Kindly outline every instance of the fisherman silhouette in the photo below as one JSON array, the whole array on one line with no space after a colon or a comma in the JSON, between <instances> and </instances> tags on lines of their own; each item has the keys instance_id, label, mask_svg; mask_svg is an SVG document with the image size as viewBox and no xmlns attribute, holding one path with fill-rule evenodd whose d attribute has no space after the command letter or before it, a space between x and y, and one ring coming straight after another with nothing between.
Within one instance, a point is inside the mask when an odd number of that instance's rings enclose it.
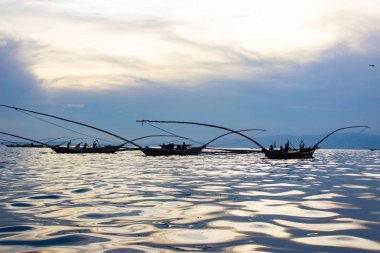
<instances>
[{"instance_id":1,"label":"fisherman silhouette","mask_svg":"<svg viewBox=\"0 0 380 253\"><path fill-rule=\"evenodd\" d=\"M269 150L273 150L276 146L275 141L274 143L270 145Z\"/></svg>"},{"instance_id":2,"label":"fisherman silhouette","mask_svg":"<svg viewBox=\"0 0 380 253\"><path fill-rule=\"evenodd\" d=\"M88 145L85 141L83 148L87 148L88 146Z\"/></svg>"},{"instance_id":3,"label":"fisherman silhouette","mask_svg":"<svg viewBox=\"0 0 380 253\"><path fill-rule=\"evenodd\" d=\"M289 151L289 141L287 141L285 145L284 151L287 152Z\"/></svg>"},{"instance_id":4,"label":"fisherman silhouette","mask_svg":"<svg viewBox=\"0 0 380 253\"><path fill-rule=\"evenodd\" d=\"M95 140L92 145L92 146L94 149L97 145L98 140Z\"/></svg>"},{"instance_id":5,"label":"fisherman silhouette","mask_svg":"<svg viewBox=\"0 0 380 253\"><path fill-rule=\"evenodd\" d=\"M303 141L303 139L300 143L300 151L304 151L305 149L305 145Z\"/></svg>"},{"instance_id":6,"label":"fisherman silhouette","mask_svg":"<svg viewBox=\"0 0 380 253\"><path fill-rule=\"evenodd\" d=\"M70 148L71 142L71 141L70 139L67 145L67 148Z\"/></svg>"},{"instance_id":7,"label":"fisherman silhouette","mask_svg":"<svg viewBox=\"0 0 380 253\"><path fill-rule=\"evenodd\" d=\"M75 147L77 149L81 147L79 146L83 143L82 142L78 143Z\"/></svg>"}]
</instances>

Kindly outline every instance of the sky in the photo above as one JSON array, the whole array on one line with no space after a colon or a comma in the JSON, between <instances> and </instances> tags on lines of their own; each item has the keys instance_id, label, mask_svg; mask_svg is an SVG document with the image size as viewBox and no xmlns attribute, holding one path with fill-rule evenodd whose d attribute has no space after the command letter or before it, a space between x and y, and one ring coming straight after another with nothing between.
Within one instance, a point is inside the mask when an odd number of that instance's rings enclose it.
<instances>
[{"instance_id":1,"label":"sky","mask_svg":"<svg viewBox=\"0 0 380 253\"><path fill-rule=\"evenodd\" d=\"M130 137L137 137L153 132L154 128L142 127L134 121L141 119L182 120L216 124L235 129L264 128L268 134L322 134L347 125L370 125L369 134L380 134L380 46L380 0L309 0L268 1L248 0L143 0L139 1L123 0L58 0L0 0L0 103L45 112L94 125ZM11 110L0 107L0 130L20 135L39 138L61 134L62 130ZM185 134L202 135L203 128L189 129Z\"/></svg>"}]
</instances>

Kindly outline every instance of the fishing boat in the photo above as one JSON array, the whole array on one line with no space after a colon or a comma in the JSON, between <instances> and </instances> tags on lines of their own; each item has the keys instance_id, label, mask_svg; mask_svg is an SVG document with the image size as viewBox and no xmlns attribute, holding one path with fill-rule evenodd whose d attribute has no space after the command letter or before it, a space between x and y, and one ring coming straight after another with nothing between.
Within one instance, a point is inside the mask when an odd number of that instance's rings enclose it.
<instances>
[{"instance_id":1,"label":"fishing boat","mask_svg":"<svg viewBox=\"0 0 380 253\"><path fill-rule=\"evenodd\" d=\"M262 150L262 151L268 159L309 159L313 158L313 156L314 152L320 147L315 146L317 147L313 147L302 149L304 150L296 149L289 149L288 151L276 149L277 150L272 150L266 149Z\"/></svg>"},{"instance_id":2,"label":"fishing boat","mask_svg":"<svg viewBox=\"0 0 380 253\"><path fill-rule=\"evenodd\" d=\"M162 145L162 147L161 148L151 147L144 147L144 148L140 150L147 156L167 156L178 155L180 156L199 155L201 151L202 151L204 147L203 146L199 147L188 147L188 146L184 148L180 146L184 146L182 145L174 145L173 143L173 148L171 148L172 144L168 144L166 145Z\"/></svg>"},{"instance_id":3,"label":"fishing boat","mask_svg":"<svg viewBox=\"0 0 380 253\"><path fill-rule=\"evenodd\" d=\"M13 147L30 148L47 148L49 147L48 143L51 141L56 140L61 138L45 138L47 139L37 140L40 142L45 144L39 144L35 142L24 143L11 141L2 139L0 139L1 140L5 141L1 143L7 147ZM45 140L51 140L47 142L42 142Z\"/></svg>"},{"instance_id":4,"label":"fishing boat","mask_svg":"<svg viewBox=\"0 0 380 253\"><path fill-rule=\"evenodd\" d=\"M27 143L25 144L5 144L5 146L10 147L24 147L31 148L29 147L36 148L44 148L49 146L39 144Z\"/></svg>"},{"instance_id":5,"label":"fishing boat","mask_svg":"<svg viewBox=\"0 0 380 253\"><path fill-rule=\"evenodd\" d=\"M51 146L50 148L57 153L65 153L74 154L93 153L115 153L115 152L120 150L121 148L121 146L108 146L92 147L88 147L84 148L82 147L78 148L54 146Z\"/></svg>"},{"instance_id":6,"label":"fishing boat","mask_svg":"<svg viewBox=\"0 0 380 253\"><path fill-rule=\"evenodd\" d=\"M127 142L123 143L123 144L115 146L109 145L105 146L85 147L77 146L79 147L70 147L56 146L52 146L51 149L55 151L57 153L68 153L72 154L87 153L114 153L118 151L125 151L138 150L141 148L131 147L124 147L124 145L128 143ZM149 135L141 137L131 140L134 141L146 138L155 137L170 136L168 135Z\"/></svg>"},{"instance_id":7,"label":"fishing boat","mask_svg":"<svg viewBox=\"0 0 380 253\"><path fill-rule=\"evenodd\" d=\"M129 143L136 147L140 150L144 148L132 141L110 132L87 124L72 120L49 114L39 112L21 108L12 106L4 105L0 105L0 107L3 107L13 109L17 111L27 112L29 114L36 114L71 123L86 127L105 133L109 135L125 141L123 145L127 143ZM100 149L97 146L95 149L90 147L85 149L80 149L81 152L72 151L70 148L55 148L58 146L54 146L55 150L53 149L54 151L62 153L66 152L67 153L104 153L109 152L107 153L112 153L113 150L116 149L115 152L119 150L126 150L130 148L124 148L120 145L118 146L112 146L112 148L107 147L109 148ZM48 147L53 148L53 145ZM26 139L29 140L31 139Z\"/></svg>"},{"instance_id":8,"label":"fishing boat","mask_svg":"<svg viewBox=\"0 0 380 253\"><path fill-rule=\"evenodd\" d=\"M76 148L70 147L50 146L48 144L44 143L24 137L8 133L2 132L0 132L0 134L2 134L30 141L37 143L46 147L50 147L51 149L57 153L108 153L114 153L119 150L120 150L121 146L122 145L116 146L105 146L89 147L83 148L85 147L80 147Z\"/></svg>"},{"instance_id":9,"label":"fishing boat","mask_svg":"<svg viewBox=\"0 0 380 253\"><path fill-rule=\"evenodd\" d=\"M25 140L33 142L30 144L11 144L5 146L9 147L51 147L48 144L38 141L27 138L12 134L3 132L0 132L0 134L2 134L14 137ZM37 144L32 144L34 143L39 143Z\"/></svg>"},{"instance_id":10,"label":"fishing boat","mask_svg":"<svg viewBox=\"0 0 380 253\"><path fill-rule=\"evenodd\" d=\"M156 147L149 147L147 146L140 150L147 156L170 156L174 155L185 156L191 156L198 155L210 144L218 139L219 139L227 135L234 133L234 132L229 132L225 133L214 138L201 146L196 147L192 147L184 142L181 144L176 144L172 143L168 144L164 144L160 145L160 148ZM263 129L246 129L237 131L236 132L257 131L266 131ZM172 134L172 136L175 136L183 138L184 137ZM226 150L229 151L232 153L234 151ZM238 150L235 150L236 154ZM136 121L139 122L141 121Z\"/></svg>"},{"instance_id":11,"label":"fishing boat","mask_svg":"<svg viewBox=\"0 0 380 253\"><path fill-rule=\"evenodd\" d=\"M174 121L152 120L140 120L137 122L162 123L188 124L204 126L216 128L223 129L231 133L235 133L239 135L248 139L261 148L261 152L263 152L268 159L309 159L313 158L314 152L318 149L320 144L330 136L335 133L342 130L346 129L355 128L370 128L367 126L350 126L337 129L333 131L328 134L315 144L310 147L301 147L298 149L268 149L266 148L255 140L249 137L238 131L233 130L225 127L209 124L193 122L179 121Z\"/></svg>"}]
</instances>

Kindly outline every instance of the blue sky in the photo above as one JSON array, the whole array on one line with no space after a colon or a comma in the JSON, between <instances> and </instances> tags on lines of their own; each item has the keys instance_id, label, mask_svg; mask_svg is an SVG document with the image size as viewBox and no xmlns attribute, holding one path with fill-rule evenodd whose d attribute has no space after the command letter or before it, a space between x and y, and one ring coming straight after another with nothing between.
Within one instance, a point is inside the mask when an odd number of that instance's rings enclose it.
<instances>
[{"instance_id":1,"label":"blue sky","mask_svg":"<svg viewBox=\"0 0 380 253\"><path fill-rule=\"evenodd\" d=\"M380 134L380 71L380 0L359 1L227 1L173 1L169 0L119 1L50 1L40 0L20 1L0 0L0 103L32 109L90 123L130 137L136 137L151 133L151 129L135 123L136 119L184 120L213 123L236 129L253 128L266 128L268 134L322 134L343 126L363 124L372 127L367 133ZM61 131L6 109L0 109L1 130L31 137L57 134ZM200 134L199 128L189 134Z\"/></svg>"}]
</instances>

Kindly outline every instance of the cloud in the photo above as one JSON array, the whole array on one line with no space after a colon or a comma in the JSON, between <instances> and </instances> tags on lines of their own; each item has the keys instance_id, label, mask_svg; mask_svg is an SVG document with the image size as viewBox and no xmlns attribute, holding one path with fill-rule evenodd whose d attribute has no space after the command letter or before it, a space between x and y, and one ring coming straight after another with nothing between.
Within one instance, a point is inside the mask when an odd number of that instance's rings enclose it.
<instances>
[{"instance_id":1,"label":"cloud","mask_svg":"<svg viewBox=\"0 0 380 253\"><path fill-rule=\"evenodd\" d=\"M30 61L29 71L41 81L45 89L58 89L107 90L148 86L152 84L180 88L189 88L202 85L216 79L249 80L256 81L263 77L296 70L298 64L309 64L320 60L324 53L342 43L346 44L349 50L366 51L361 37L378 31L379 8L367 1L361 1L360 6L354 1L328 3L324 1L294 1L281 3L277 1L237 1L192 1L180 2L167 0L142 2L130 1L115 1L111 4L105 1L96 0L89 7L85 1L74 1L54 2L48 1L6 2L1 5L0 13L3 18L0 22L1 31L15 34L24 40L32 40L44 47L37 50L23 49L22 58Z\"/></svg>"},{"instance_id":2,"label":"cloud","mask_svg":"<svg viewBox=\"0 0 380 253\"><path fill-rule=\"evenodd\" d=\"M19 104L27 104L41 102L45 97L45 93L41 88L39 82L34 75L29 72L29 63L27 62L20 56L22 48L28 48L28 50L32 50L38 48L34 43L17 40L4 36L0 35L0 101L4 104L17 102Z\"/></svg>"}]
</instances>

